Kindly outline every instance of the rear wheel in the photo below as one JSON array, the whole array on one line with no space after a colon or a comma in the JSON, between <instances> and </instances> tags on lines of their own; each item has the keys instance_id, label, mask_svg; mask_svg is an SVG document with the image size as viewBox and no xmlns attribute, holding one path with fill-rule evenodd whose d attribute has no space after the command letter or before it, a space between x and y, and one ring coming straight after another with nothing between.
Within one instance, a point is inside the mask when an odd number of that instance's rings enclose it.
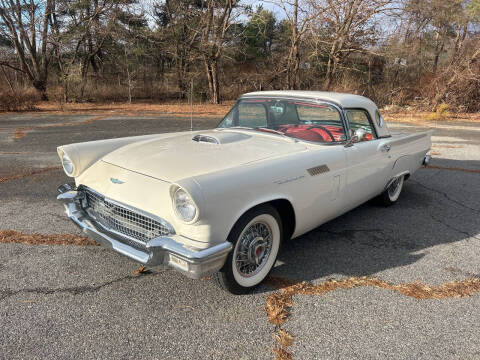
<instances>
[{"instance_id":1,"label":"rear wheel","mask_svg":"<svg viewBox=\"0 0 480 360\"><path fill-rule=\"evenodd\" d=\"M398 199L403 188L404 181L404 177L403 175L394 179L384 192L380 195L380 199L384 206L390 206L397 202Z\"/></svg>"},{"instance_id":2,"label":"rear wheel","mask_svg":"<svg viewBox=\"0 0 480 360\"><path fill-rule=\"evenodd\" d=\"M233 251L231 251L223 268L217 273L212 276L215 282L222 288L234 294L243 294L253 289L263 281L270 271L275 263L283 235L281 218L277 210L273 207L269 205L262 205L249 211L240 218L232 230L228 239L234 246Z\"/></svg>"}]
</instances>

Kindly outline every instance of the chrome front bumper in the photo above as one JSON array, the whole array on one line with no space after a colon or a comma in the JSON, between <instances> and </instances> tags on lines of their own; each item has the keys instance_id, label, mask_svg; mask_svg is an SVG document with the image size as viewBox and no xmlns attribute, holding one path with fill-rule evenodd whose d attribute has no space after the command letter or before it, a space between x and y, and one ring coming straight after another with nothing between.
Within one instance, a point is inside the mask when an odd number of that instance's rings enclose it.
<instances>
[{"instance_id":1,"label":"chrome front bumper","mask_svg":"<svg viewBox=\"0 0 480 360\"><path fill-rule=\"evenodd\" d=\"M181 272L188 277L198 279L211 274L219 270L225 262L229 252L232 248L232 244L226 241L212 247L196 251L196 250L185 247L181 242L182 236L178 235L174 235L158 237L151 240L146 244L146 251L139 250L129 245L126 239L122 239L120 235L108 232L96 223L81 207L79 197L79 193L66 183L58 188L60 195L56 198L64 204L67 216L87 235L104 247L109 248L134 260L145 265L151 266L160 265L167 265Z\"/></svg>"}]
</instances>

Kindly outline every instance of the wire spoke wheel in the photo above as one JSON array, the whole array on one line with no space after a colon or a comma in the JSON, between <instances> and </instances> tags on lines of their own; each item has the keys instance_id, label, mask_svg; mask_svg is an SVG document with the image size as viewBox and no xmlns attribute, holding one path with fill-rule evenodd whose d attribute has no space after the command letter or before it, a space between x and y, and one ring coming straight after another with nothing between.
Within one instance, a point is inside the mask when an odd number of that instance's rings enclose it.
<instances>
[{"instance_id":1,"label":"wire spoke wheel","mask_svg":"<svg viewBox=\"0 0 480 360\"><path fill-rule=\"evenodd\" d=\"M213 275L214 281L222 288L234 294L243 294L248 292L262 282L274 266L283 236L283 231L282 220L277 210L272 206L265 204L256 207L247 212L237 221L230 234L228 239L234 246L221 270Z\"/></svg>"},{"instance_id":2,"label":"wire spoke wheel","mask_svg":"<svg viewBox=\"0 0 480 360\"><path fill-rule=\"evenodd\" d=\"M244 231L239 240L235 258L234 260L236 269L242 276L249 277L255 275L264 267L271 252L272 246L272 231L266 222L258 222L251 225Z\"/></svg>"}]
</instances>

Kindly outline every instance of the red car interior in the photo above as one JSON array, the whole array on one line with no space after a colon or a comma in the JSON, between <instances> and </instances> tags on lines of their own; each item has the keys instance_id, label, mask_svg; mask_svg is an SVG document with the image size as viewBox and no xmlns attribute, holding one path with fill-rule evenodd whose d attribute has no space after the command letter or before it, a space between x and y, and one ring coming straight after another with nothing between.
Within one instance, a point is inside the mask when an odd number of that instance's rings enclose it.
<instances>
[{"instance_id":1,"label":"red car interior","mask_svg":"<svg viewBox=\"0 0 480 360\"><path fill-rule=\"evenodd\" d=\"M320 120L312 120L312 109L330 109L328 105L286 101L279 101L280 105L271 105L269 100L268 105L273 111L268 112L268 122L271 126L261 127L257 127L258 130L266 132L280 132L291 137L308 141L320 143L339 142L345 140L345 133L342 125L332 125L332 120L328 121L324 124L318 124L324 122ZM309 124L305 124L305 119L303 122L299 114L298 106L303 107L308 107L306 117L310 117ZM367 141L373 139L373 134L367 131L360 141ZM247 103L262 103L266 100L257 100L253 99L244 102ZM323 114L321 113L318 115L321 120ZM340 122L339 118L333 120Z\"/></svg>"},{"instance_id":2,"label":"red car interior","mask_svg":"<svg viewBox=\"0 0 480 360\"><path fill-rule=\"evenodd\" d=\"M278 129L286 135L304 140L316 142L335 142L344 140L344 132L342 126L326 125L317 125L304 124L300 125L285 125Z\"/></svg>"}]
</instances>

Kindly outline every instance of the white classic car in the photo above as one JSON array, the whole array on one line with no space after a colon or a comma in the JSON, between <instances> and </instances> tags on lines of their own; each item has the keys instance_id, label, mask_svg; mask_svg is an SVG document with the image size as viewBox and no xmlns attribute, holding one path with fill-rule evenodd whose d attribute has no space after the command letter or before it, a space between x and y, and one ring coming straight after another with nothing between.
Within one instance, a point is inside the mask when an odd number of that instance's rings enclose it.
<instances>
[{"instance_id":1,"label":"white classic car","mask_svg":"<svg viewBox=\"0 0 480 360\"><path fill-rule=\"evenodd\" d=\"M411 135L390 133L375 104L367 98L355 95L326 92L282 91L266 91L244 94L215 129L122 138L64 145L57 148L66 175L75 178L75 183L60 186L58 199L64 203L67 215L88 235L99 243L148 266L167 265L195 279L210 275L221 287L233 293L243 293L262 282L274 265L282 241L299 236L375 197L387 205L397 202L405 180L422 165L427 165L429 158L427 154L431 144L429 131Z\"/></svg>"}]
</instances>

